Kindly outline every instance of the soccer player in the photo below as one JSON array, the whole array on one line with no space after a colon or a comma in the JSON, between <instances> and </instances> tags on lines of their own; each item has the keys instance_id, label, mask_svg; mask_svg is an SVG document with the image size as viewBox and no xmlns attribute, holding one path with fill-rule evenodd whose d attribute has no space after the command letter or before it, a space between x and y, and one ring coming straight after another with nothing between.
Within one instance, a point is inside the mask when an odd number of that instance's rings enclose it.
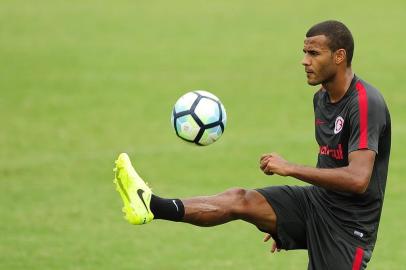
<instances>
[{"instance_id":1,"label":"soccer player","mask_svg":"<svg viewBox=\"0 0 406 270\"><path fill-rule=\"evenodd\" d=\"M254 224L260 230L267 233L265 242L271 237L275 240L271 251L280 250L307 249L309 258L308 269L351 269L355 270L364 269L370 259L376 240L386 184L391 140L391 124L389 112L382 96L378 90L354 74L351 65L354 47L353 36L345 25L337 21L325 21L312 26L306 34L303 47L304 57L302 61L306 74L308 84L322 87L314 95L313 103L315 116L315 134L319 149L317 164L315 168L296 164L289 162L276 153L264 154L260 159L260 169L268 175L290 176L310 184L306 186L273 186L251 190L239 188L232 188L218 195L197 197L186 199L166 199L155 195L134 170L127 155L122 153L116 162L115 183L124 203L124 212L128 221L133 224L146 224L155 218L188 223L200 226L214 226L238 219Z\"/></svg>"}]
</instances>

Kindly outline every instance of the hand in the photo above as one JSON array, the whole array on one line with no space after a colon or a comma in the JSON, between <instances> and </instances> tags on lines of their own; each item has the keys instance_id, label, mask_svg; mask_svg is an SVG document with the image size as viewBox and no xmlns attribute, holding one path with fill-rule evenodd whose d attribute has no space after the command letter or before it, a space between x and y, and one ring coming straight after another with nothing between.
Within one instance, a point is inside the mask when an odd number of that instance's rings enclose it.
<instances>
[{"instance_id":1,"label":"hand","mask_svg":"<svg viewBox=\"0 0 406 270\"><path fill-rule=\"evenodd\" d=\"M260 168L264 173L268 175L277 174L283 176L288 176L290 171L291 165L291 164L276 153L273 153L269 154L265 154L261 156L260 161Z\"/></svg>"},{"instance_id":2,"label":"hand","mask_svg":"<svg viewBox=\"0 0 406 270\"><path fill-rule=\"evenodd\" d=\"M272 253L276 252L275 251L279 252L282 250L278 248L275 241L274 240L272 245L271 252ZM265 242L267 242L270 238L271 240L271 236L270 234L266 234L263 240Z\"/></svg>"}]
</instances>

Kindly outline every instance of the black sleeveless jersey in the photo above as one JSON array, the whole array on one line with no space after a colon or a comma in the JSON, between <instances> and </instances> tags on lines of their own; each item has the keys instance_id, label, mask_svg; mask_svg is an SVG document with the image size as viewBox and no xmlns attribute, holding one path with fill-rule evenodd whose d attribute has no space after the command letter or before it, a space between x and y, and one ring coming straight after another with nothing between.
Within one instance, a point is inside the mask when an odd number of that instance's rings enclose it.
<instances>
[{"instance_id":1,"label":"black sleeveless jersey","mask_svg":"<svg viewBox=\"0 0 406 270\"><path fill-rule=\"evenodd\" d=\"M348 165L348 156L350 152L362 149L369 149L376 152L376 156L372 174L367 190L362 194L356 194L336 191L314 186L310 199L330 215L335 224L339 224L343 232L357 238L367 244L374 244L376 238L383 202L387 177L391 140L391 122L388 109L382 96L378 90L361 79L354 76L350 86L343 98L335 103L331 103L327 92L323 88L314 95L315 129L315 134L319 147L317 168L336 168Z\"/></svg>"}]
</instances>

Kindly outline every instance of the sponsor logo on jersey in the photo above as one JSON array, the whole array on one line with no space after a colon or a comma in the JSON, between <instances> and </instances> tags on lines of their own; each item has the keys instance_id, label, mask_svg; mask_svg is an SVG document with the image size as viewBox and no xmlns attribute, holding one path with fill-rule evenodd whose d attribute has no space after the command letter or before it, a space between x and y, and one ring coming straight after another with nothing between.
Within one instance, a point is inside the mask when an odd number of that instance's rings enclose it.
<instances>
[{"instance_id":1,"label":"sponsor logo on jersey","mask_svg":"<svg viewBox=\"0 0 406 270\"><path fill-rule=\"evenodd\" d=\"M340 144L339 143L336 149L332 148L331 149L328 145L322 146L320 146L320 149L319 154L322 155L330 156L331 157L338 160L342 160L343 158L343 154L342 145Z\"/></svg>"},{"instance_id":2,"label":"sponsor logo on jersey","mask_svg":"<svg viewBox=\"0 0 406 270\"><path fill-rule=\"evenodd\" d=\"M344 119L340 116L338 116L335 121L334 134L338 134L343 128L344 124Z\"/></svg>"},{"instance_id":3,"label":"sponsor logo on jersey","mask_svg":"<svg viewBox=\"0 0 406 270\"><path fill-rule=\"evenodd\" d=\"M315 125L319 125L326 124L326 121L324 121L320 119L317 118L315 121Z\"/></svg>"}]
</instances>

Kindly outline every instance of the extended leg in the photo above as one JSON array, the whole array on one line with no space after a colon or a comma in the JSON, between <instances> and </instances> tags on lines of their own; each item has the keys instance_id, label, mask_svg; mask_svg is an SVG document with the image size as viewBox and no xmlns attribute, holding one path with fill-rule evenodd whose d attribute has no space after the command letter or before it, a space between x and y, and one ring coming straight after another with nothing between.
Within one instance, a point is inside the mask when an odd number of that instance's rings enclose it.
<instances>
[{"instance_id":1,"label":"extended leg","mask_svg":"<svg viewBox=\"0 0 406 270\"><path fill-rule=\"evenodd\" d=\"M205 196L186 199L182 200L176 199L166 199L153 195L151 190L133 168L127 154L121 154L116 162L115 175L115 179L116 187L124 203L123 210L126 218L130 223L138 225L147 223L154 219L162 219L180 221L200 226L213 226L225 223L233 220L240 219L253 224L263 231L274 233L276 230L276 215L273 209L264 197L258 192L254 190L248 190L240 188L234 188L213 196Z\"/></svg>"},{"instance_id":2,"label":"extended leg","mask_svg":"<svg viewBox=\"0 0 406 270\"><path fill-rule=\"evenodd\" d=\"M233 220L240 219L253 224L262 230L266 231L275 232L276 230L276 214L270 205L260 193L254 190L248 190L240 188L232 188L220 194L212 196L205 196L186 199L182 199L185 210L183 221L184 222L200 226L213 226L225 223Z\"/></svg>"}]
</instances>

